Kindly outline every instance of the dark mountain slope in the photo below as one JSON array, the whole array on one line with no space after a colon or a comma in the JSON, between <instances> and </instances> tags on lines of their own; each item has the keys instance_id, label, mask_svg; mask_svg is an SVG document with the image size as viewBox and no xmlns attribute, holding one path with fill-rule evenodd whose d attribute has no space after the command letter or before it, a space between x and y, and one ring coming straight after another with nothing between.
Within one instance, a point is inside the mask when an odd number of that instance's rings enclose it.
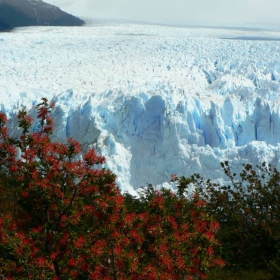
<instances>
[{"instance_id":1,"label":"dark mountain slope","mask_svg":"<svg viewBox=\"0 0 280 280\"><path fill-rule=\"evenodd\" d=\"M79 26L84 24L84 21L76 17L64 12L57 7L44 2L40 0L0 0L0 29L1 31L1 26L6 27L5 29L24 26L48 25L57 26Z\"/></svg>"},{"instance_id":2,"label":"dark mountain slope","mask_svg":"<svg viewBox=\"0 0 280 280\"><path fill-rule=\"evenodd\" d=\"M7 31L11 29L12 28L8 25L10 24L5 23L5 22L0 20L0 32L3 31Z\"/></svg>"}]
</instances>

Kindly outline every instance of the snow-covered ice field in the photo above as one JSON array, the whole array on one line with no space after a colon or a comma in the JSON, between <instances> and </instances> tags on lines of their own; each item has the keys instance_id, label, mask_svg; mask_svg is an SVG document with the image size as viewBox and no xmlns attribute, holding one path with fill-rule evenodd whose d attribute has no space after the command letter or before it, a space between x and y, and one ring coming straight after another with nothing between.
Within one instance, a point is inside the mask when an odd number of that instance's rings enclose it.
<instances>
[{"instance_id":1,"label":"snow-covered ice field","mask_svg":"<svg viewBox=\"0 0 280 280\"><path fill-rule=\"evenodd\" d=\"M280 167L280 31L275 30L200 28L186 28L134 24L125 22L95 21L82 27L38 27L20 28L11 33L0 33L0 109L11 116L24 105L29 109L37 103L42 96L55 100L57 106L54 115L56 123L55 140L63 140L71 136L82 142L85 148L94 145L107 159L107 166L118 175L118 182L123 190L132 191L147 183L158 184L165 184L169 182L171 174L186 175L200 173L207 178L223 178L223 173L220 167L220 161L229 160L233 168L241 167L242 162L259 163L266 161ZM15 124L11 117L11 128Z\"/></svg>"}]
</instances>

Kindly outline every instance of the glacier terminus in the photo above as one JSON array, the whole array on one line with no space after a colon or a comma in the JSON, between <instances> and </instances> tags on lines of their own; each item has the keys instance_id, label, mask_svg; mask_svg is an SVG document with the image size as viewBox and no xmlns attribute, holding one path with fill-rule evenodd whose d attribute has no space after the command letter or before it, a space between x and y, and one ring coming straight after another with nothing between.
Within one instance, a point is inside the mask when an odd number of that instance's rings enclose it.
<instances>
[{"instance_id":1,"label":"glacier terminus","mask_svg":"<svg viewBox=\"0 0 280 280\"><path fill-rule=\"evenodd\" d=\"M225 177L219 163L227 159L234 170L241 170L243 163L259 164L265 161L279 168L280 148L280 31L269 29L210 28L161 26L112 21L97 20L80 27L34 27L18 28L10 33L0 33L0 109L9 116L9 127L16 132L16 113L24 106L35 115L34 107L44 96L56 102L56 108L53 114L56 128L53 140L65 142L68 136L80 141L85 149L94 147L107 158L107 165L118 177L117 182L123 191L133 192L147 183L168 186L171 174L188 176L199 172L203 177L220 180Z\"/></svg>"}]
</instances>

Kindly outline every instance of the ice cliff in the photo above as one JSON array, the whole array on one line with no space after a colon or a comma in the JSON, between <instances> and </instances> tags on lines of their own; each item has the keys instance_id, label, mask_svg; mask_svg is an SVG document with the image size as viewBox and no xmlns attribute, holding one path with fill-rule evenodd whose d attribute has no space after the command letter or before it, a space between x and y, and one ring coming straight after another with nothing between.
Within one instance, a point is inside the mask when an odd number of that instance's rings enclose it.
<instances>
[{"instance_id":1,"label":"ice cliff","mask_svg":"<svg viewBox=\"0 0 280 280\"><path fill-rule=\"evenodd\" d=\"M37 104L43 95L57 102L54 114L56 128L54 140L64 141L70 136L82 142L84 148L94 147L103 155L107 157L107 166L118 175L118 182L122 189L132 191L148 183L163 185L169 182L171 173L187 176L197 172L207 178L224 179L220 165L220 161L229 160L234 171L241 168L242 163L261 163L266 160L279 168L280 146L280 43L276 41L242 40L230 40L231 37L246 36L245 31L194 29L103 23L77 29L59 28L24 28L10 34L1 34L0 39L0 104L0 108L10 116L10 127L15 130L16 124L13 116L22 105L34 111L31 107ZM277 38L280 33L267 31L263 36Z\"/></svg>"}]
</instances>

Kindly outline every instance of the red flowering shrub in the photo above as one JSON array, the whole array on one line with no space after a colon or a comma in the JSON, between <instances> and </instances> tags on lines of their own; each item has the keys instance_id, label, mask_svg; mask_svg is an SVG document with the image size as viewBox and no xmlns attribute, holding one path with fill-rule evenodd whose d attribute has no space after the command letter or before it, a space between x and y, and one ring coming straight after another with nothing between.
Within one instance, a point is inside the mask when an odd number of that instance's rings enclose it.
<instances>
[{"instance_id":1,"label":"red flowering shrub","mask_svg":"<svg viewBox=\"0 0 280 280\"><path fill-rule=\"evenodd\" d=\"M44 279L68 279L95 276L104 279L115 273L115 264L113 260L112 250L122 236L117 234L118 226L123 203L123 199L118 188L115 183L115 175L108 170L93 168L97 165L104 163L105 159L97 155L94 150L90 150L81 159L81 149L80 144L70 138L67 144L53 143L50 137L53 130L53 121L50 115L53 105L49 106L46 99L38 107L38 116L40 123L40 132L30 132L32 120L25 111L21 111L18 115L21 134L19 138L11 137L5 125L6 119L4 115L0 114L0 162L1 166L0 211L0 273L9 279L34 279L40 277Z\"/></svg>"},{"instance_id":2,"label":"red flowering shrub","mask_svg":"<svg viewBox=\"0 0 280 280\"><path fill-rule=\"evenodd\" d=\"M140 250L140 266L145 267L142 273L143 279L206 279L208 270L213 267L220 267L224 266L224 261L216 256L215 249L220 245L216 237L216 235L220 228L219 224L210 215L206 213L206 202L200 198L198 194L188 197L174 193L167 189L163 188L159 191L151 185L149 185L140 192L139 191L140 198L133 197L129 194L125 194L125 199L126 207L130 213L129 220L132 220L131 224L131 228L136 229L137 234L135 238L141 239L139 250ZM130 218L131 215L138 217L138 221Z\"/></svg>"},{"instance_id":3,"label":"red flowering shrub","mask_svg":"<svg viewBox=\"0 0 280 280\"><path fill-rule=\"evenodd\" d=\"M134 211L128 207L115 182L115 175L100 166L106 161L93 150L83 154L79 143L70 138L66 144L52 142L53 120L49 114L55 105L49 103L44 99L38 106L39 131L31 132L32 120L25 110L18 113L20 133L19 137L11 136L6 126L6 116L0 112L0 279L144 279L205 279L207 268L216 265L221 265L221 261L214 256L214 247L218 244L215 236L219 226L204 212L205 202L196 196L189 201L166 190L160 193L155 193L146 201L144 211Z\"/></svg>"}]
</instances>

